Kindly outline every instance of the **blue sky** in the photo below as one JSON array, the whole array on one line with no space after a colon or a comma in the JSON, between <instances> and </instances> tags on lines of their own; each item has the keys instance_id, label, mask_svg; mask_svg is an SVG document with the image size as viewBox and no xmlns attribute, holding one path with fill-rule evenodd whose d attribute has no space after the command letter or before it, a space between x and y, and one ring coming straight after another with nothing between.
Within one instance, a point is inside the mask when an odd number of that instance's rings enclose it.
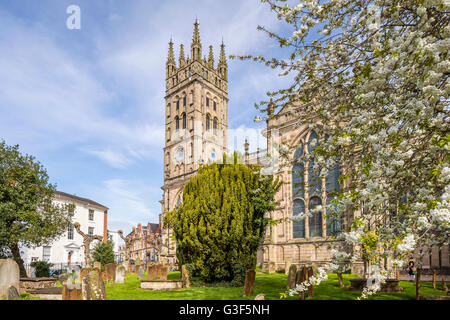
<instances>
[{"instance_id":1,"label":"blue sky","mask_svg":"<svg viewBox=\"0 0 450 320\"><path fill-rule=\"evenodd\" d=\"M268 8L257 0L214 1L210 0L180 0L162 1L140 0L125 1L115 0L38 0L1 0L0 6L0 136L9 144L19 144L22 152L34 155L47 169L52 183L56 183L59 190L91 199L110 207L108 226L110 230L124 229L125 233L138 223L157 222L161 207L158 201L162 198L163 170L165 64L170 36L175 43L177 61L180 42L185 45L185 52L189 52L195 16L199 18L203 55L207 55L208 45L213 45L217 64L219 47L223 36L227 54L280 55L279 47L263 33L256 30L257 25L261 24L275 31L285 31L283 25ZM266 91L287 86L288 79L277 77L277 71L251 62L229 61L229 148L234 149L235 141L240 150L246 136L250 138L251 152L266 145L252 133L251 128L262 128L263 124L255 124L252 119L258 114L253 103L264 100ZM81 7L81 30L68 30L66 8L73 4Z\"/></svg>"}]
</instances>

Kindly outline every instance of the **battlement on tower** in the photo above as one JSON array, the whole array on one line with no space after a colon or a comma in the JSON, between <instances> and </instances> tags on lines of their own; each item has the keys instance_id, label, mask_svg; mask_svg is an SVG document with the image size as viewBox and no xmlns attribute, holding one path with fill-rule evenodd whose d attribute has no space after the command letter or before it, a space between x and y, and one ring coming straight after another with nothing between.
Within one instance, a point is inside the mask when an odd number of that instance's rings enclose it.
<instances>
[{"instance_id":1,"label":"battlement on tower","mask_svg":"<svg viewBox=\"0 0 450 320\"><path fill-rule=\"evenodd\" d=\"M169 50L166 65L166 92L172 91L173 89L177 89L182 86L193 80L198 79L206 80L210 84L226 93L228 84L227 83L228 78L227 75L228 70L225 52L225 46L222 41L219 60L216 67L214 61L213 45L209 46L209 55L202 58L202 48L199 31L199 25L196 20L194 27L193 39L191 45L191 55L186 57L185 56L183 43L180 46L178 64L176 63L174 51L174 44L171 39L169 43Z\"/></svg>"}]
</instances>

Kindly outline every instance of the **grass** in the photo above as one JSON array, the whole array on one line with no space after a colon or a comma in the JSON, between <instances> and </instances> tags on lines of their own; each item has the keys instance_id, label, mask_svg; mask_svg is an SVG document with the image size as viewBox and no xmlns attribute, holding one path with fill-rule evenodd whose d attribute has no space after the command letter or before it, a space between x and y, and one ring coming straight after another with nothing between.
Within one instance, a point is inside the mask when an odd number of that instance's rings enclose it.
<instances>
[{"instance_id":1,"label":"grass","mask_svg":"<svg viewBox=\"0 0 450 320\"><path fill-rule=\"evenodd\" d=\"M280 293L286 291L287 276L283 273L276 273L272 274L257 272L256 276L254 294L248 297L243 297L243 287L195 287L169 291L160 291L144 290L140 289L140 282L136 274L128 274L124 284L106 284L107 300L253 300L257 294L262 293L266 294L266 300L280 300ZM355 300L361 293L357 291L351 291L346 288L340 288L338 282L336 274L330 274L329 279L314 288L315 297L306 300ZM408 300L415 299L415 282L400 281L400 286L404 288L404 291L400 293L379 293L369 298L371 300ZM445 292L439 290L441 284L438 284L438 289L433 289L431 283L427 282L421 282L421 295L445 295ZM350 286L350 279L358 276L347 274L343 274L344 282L345 286ZM180 279L180 272L170 272L168 278L170 280ZM297 296L289 297L285 300L297 300Z\"/></svg>"}]
</instances>

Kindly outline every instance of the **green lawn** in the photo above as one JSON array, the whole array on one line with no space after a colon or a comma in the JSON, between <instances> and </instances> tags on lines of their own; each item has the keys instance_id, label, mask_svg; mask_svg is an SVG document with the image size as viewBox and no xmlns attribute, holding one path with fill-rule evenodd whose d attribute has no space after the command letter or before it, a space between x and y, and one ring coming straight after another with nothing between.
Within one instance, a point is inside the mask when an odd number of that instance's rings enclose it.
<instances>
[{"instance_id":1,"label":"green lawn","mask_svg":"<svg viewBox=\"0 0 450 320\"><path fill-rule=\"evenodd\" d=\"M257 272L256 277L254 295L249 297L242 297L243 287L234 288L224 287L193 287L189 289L182 289L170 291L160 291L144 290L140 289L140 283L136 274L128 274L124 284L106 284L107 300L240 300L253 299L257 294L262 293L266 294L266 299L271 300L276 300L280 299L280 293L286 291L287 275L279 273L271 274ZM339 288L336 274L330 274L329 279L315 288L315 297L306 299L317 300L353 300L360 296L360 292L352 291L345 288ZM376 300L402 300L415 299L415 283L402 281L399 283L404 289L403 293L379 293L369 298ZM421 284L421 295L445 295L446 293L440 290L433 290L431 283L425 282ZM345 286L350 286L350 279L356 277L355 275L343 274ZM180 279L180 272L171 272L167 279ZM296 300L297 297L288 297L287 300ZM442 286L439 282L438 289Z\"/></svg>"}]
</instances>

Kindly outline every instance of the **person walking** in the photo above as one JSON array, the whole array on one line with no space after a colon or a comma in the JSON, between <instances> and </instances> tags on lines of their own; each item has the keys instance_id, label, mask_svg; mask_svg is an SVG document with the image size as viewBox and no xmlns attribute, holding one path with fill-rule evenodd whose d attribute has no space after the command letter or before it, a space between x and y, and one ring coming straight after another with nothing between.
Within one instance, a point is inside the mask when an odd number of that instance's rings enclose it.
<instances>
[{"instance_id":1,"label":"person walking","mask_svg":"<svg viewBox=\"0 0 450 320\"><path fill-rule=\"evenodd\" d=\"M415 273L414 262L412 261L410 261L407 268L408 270L409 280L410 282L415 281Z\"/></svg>"}]
</instances>

